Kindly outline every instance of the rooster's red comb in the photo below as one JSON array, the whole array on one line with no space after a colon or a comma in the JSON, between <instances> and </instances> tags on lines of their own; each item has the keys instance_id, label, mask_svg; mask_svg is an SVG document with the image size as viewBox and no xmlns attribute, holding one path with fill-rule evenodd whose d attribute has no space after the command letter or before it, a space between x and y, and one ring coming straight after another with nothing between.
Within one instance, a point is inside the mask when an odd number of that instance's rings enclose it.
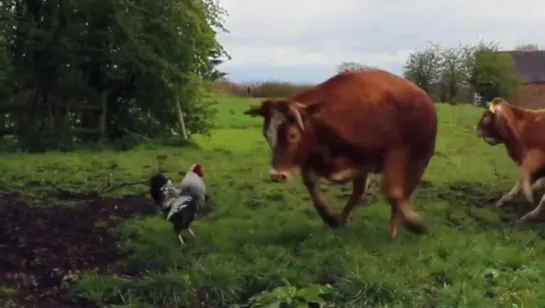
<instances>
[{"instance_id":1,"label":"rooster's red comb","mask_svg":"<svg viewBox=\"0 0 545 308\"><path fill-rule=\"evenodd\" d=\"M199 164L193 164L190 169L190 171L191 171L200 176L200 177L204 177L204 174L202 166Z\"/></svg>"}]
</instances>

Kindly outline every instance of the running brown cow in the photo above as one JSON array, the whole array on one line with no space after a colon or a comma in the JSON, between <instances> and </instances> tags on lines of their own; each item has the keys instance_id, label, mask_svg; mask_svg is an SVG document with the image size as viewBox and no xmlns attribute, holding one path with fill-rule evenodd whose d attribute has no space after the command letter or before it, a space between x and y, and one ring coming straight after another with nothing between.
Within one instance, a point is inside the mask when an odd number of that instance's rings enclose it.
<instances>
[{"instance_id":1,"label":"running brown cow","mask_svg":"<svg viewBox=\"0 0 545 308\"><path fill-rule=\"evenodd\" d=\"M426 229L420 217L411 209L409 198L419 183L434 152L437 132L437 115L429 96L414 83L385 71L341 72L313 88L285 98L266 100L250 108L244 114L264 117L263 134L270 146L272 154L272 167L269 178L276 182L284 182L290 179L296 168L300 170L303 181L311 196L317 212L330 227L337 228L345 226L355 207L361 201L366 189L367 175L383 173L383 191L391 204L390 237L395 239L400 221L409 230L420 233ZM353 191L341 215L333 215L328 208L327 202L319 187L319 178L324 178L334 183L353 182Z\"/></svg>"},{"instance_id":2,"label":"running brown cow","mask_svg":"<svg viewBox=\"0 0 545 308\"><path fill-rule=\"evenodd\" d=\"M519 177L514 187L497 201L496 206L500 207L522 193L529 202L534 206L534 191L543 189L545 185L545 110L532 110L519 108L510 104L502 98L494 98L487 106L475 128L475 134L491 145L504 144L510 157L520 169ZM545 205L545 194L539 202L536 208L524 215L519 221L519 223L539 217Z\"/></svg>"}]
</instances>

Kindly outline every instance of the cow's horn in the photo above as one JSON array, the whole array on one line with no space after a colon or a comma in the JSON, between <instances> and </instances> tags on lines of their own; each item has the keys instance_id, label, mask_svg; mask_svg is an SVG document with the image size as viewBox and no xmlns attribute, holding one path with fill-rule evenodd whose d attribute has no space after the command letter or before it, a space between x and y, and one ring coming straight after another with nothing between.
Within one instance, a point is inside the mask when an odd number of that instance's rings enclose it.
<instances>
[{"instance_id":1,"label":"cow's horn","mask_svg":"<svg viewBox=\"0 0 545 308\"><path fill-rule=\"evenodd\" d=\"M304 130L304 127L301 114L300 113L298 109L293 106L290 106L290 109L293 113L296 119L297 123L301 129L302 130Z\"/></svg>"}]
</instances>

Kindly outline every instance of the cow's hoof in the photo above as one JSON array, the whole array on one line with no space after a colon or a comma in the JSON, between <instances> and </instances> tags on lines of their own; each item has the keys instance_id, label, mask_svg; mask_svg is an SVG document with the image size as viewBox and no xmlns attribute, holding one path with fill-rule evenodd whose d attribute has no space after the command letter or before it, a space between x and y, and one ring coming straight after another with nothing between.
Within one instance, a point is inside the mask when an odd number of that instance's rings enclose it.
<instances>
[{"instance_id":1,"label":"cow's hoof","mask_svg":"<svg viewBox=\"0 0 545 308\"><path fill-rule=\"evenodd\" d=\"M339 229L343 228L346 224L346 220L339 216L331 216L327 219L326 223L328 226L334 229Z\"/></svg>"},{"instance_id":2,"label":"cow's hoof","mask_svg":"<svg viewBox=\"0 0 545 308\"><path fill-rule=\"evenodd\" d=\"M506 202L502 200L498 200L495 204L496 209L497 208L500 208L504 206Z\"/></svg>"},{"instance_id":3,"label":"cow's hoof","mask_svg":"<svg viewBox=\"0 0 545 308\"><path fill-rule=\"evenodd\" d=\"M418 234L423 234L428 233L428 229L421 218L417 215L415 214L408 219L404 221L404 225L406 229L413 233Z\"/></svg>"},{"instance_id":4,"label":"cow's hoof","mask_svg":"<svg viewBox=\"0 0 545 308\"><path fill-rule=\"evenodd\" d=\"M408 230L413 233L416 234L425 234L429 233L429 230L426 225L422 224L417 224L415 225L406 225L407 229Z\"/></svg>"},{"instance_id":5,"label":"cow's hoof","mask_svg":"<svg viewBox=\"0 0 545 308\"><path fill-rule=\"evenodd\" d=\"M516 225L519 226L521 226L525 224L530 220L532 219L531 215L527 214L525 215L516 221Z\"/></svg>"}]
</instances>

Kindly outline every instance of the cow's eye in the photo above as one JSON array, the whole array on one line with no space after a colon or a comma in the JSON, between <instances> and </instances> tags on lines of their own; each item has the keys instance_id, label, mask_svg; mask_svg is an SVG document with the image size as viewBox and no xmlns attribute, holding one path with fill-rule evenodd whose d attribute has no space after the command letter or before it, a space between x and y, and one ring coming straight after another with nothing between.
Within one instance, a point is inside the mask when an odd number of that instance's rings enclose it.
<instances>
[{"instance_id":1,"label":"cow's eye","mask_svg":"<svg viewBox=\"0 0 545 308\"><path fill-rule=\"evenodd\" d=\"M298 141L299 136L298 132L292 129L291 128L288 132L287 136L289 144L290 143L294 143Z\"/></svg>"}]
</instances>

